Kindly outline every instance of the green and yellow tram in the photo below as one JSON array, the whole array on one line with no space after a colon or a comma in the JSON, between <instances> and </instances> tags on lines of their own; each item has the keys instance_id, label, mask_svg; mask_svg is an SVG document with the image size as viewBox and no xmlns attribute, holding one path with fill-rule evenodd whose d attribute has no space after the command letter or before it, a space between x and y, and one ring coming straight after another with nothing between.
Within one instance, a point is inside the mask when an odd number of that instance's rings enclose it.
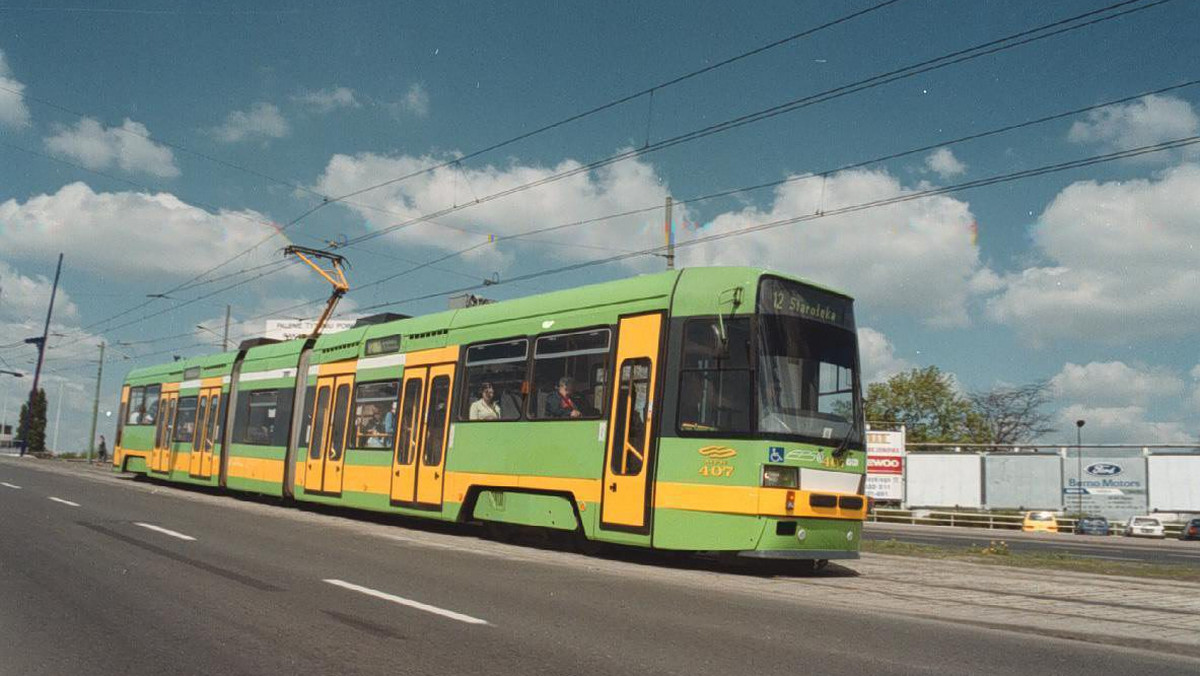
<instances>
[{"instance_id":1,"label":"green and yellow tram","mask_svg":"<svg viewBox=\"0 0 1200 676\"><path fill-rule=\"evenodd\" d=\"M238 350L132 371L123 386L114 467L160 479L441 520L488 522L574 531L591 540L673 550L728 552L749 556L812 559L856 558L864 513L865 459L856 334L850 297L800 280L752 268L692 268L416 317L370 316L348 331L284 342L248 340Z\"/></svg>"}]
</instances>

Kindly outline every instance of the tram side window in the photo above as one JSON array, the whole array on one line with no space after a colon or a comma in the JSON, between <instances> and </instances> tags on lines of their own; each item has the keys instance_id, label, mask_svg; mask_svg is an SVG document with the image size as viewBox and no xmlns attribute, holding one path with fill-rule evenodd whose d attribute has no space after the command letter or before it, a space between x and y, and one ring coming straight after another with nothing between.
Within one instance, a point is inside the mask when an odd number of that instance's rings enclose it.
<instances>
[{"instance_id":1,"label":"tram side window","mask_svg":"<svg viewBox=\"0 0 1200 676\"><path fill-rule=\"evenodd\" d=\"M192 443L195 431L198 401L196 396L191 397L182 397L178 400L174 432L172 439L175 442Z\"/></svg>"},{"instance_id":2,"label":"tram side window","mask_svg":"<svg viewBox=\"0 0 1200 676\"><path fill-rule=\"evenodd\" d=\"M535 347L533 378L535 396L531 400L530 417L536 419L587 419L600 417L604 409L606 377L608 371L611 330L605 328L537 338Z\"/></svg>"},{"instance_id":3,"label":"tram side window","mask_svg":"<svg viewBox=\"0 0 1200 676\"><path fill-rule=\"evenodd\" d=\"M459 419L470 421L506 421L519 420L523 409L529 339L520 339L474 346L467 349L465 370L466 374L464 391L459 411Z\"/></svg>"},{"instance_id":4,"label":"tram side window","mask_svg":"<svg viewBox=\"0 0 1200 676\"><path fill-rule=\"evenodd\" d=\"M356 386L354 408L354 431L350 448L391 449L395 437L398 401L399 384L396 380L385 382L370 382L360 383Z\"/></svg>"},{"instance_id":5,"label":"tram side window","mask_svg":"<svg viewBox=\"0 0 1200 676\"><path fill-rule=\"evenodd\" d=\"M721 432L744 433L750 431L752 392L750 322L748 318L727 319L723 322L725 341L721 340L722 322L714 318L691 320L685 323L678 421L681 432Z\"/></svg>"},{"instance_id":6,"label":"tram side window","mask_svg":"<svg viewBox=\"0 0 1200 676\"><path fill-rule=\"evenodd\" d=\"M145 413L145 405L144 401L145 387L135 387L131 389L128 402L128 416L125 422L130 425L138 425L143 424L142 419Z\"/></svg>"},{"instance_id":7,"label":"tram side window","mask_svg":"<svg viewBox=\"0 0 1200 676\"><path fill-rule=\"evenodd\" d=\"M144 411L141 424L149 425L156 423L158 416L159 401L161 394L161 385L153 385L145 387Z\"/></svg>"},{"instance_id":8,"label":"tram side window","mask_svg":"<svg viewBox=\"0 0 1200 676\"><path fill-rule=\"evenodd\" d=\"M300 433L301 437L298 443L298 447L305 448L309 446L312 429L311 421L312 421L315 392L316 390L315 386L307 386L304 398L301 432Z\"/></svg>"},{"instance_id":9,"label":"tram side window","mask_svg":"<svg viewBox=\"0 0 1200 676\"><path fill-rule=\"evenodd\" d=\"M644 465L649 397L651 360L647 358L626 359L621 365L619 376L619 387L616 404L615 431L617 435L610 460L611 472L620 475L639 475Z\"/></svg>"},{"instance_id":10,"label":"tram side window","mask_svg":"<svg viewBox=\"0 0 1200 676\"><path fill-rule=\"evenodd\" d=\"M252 391L238 399L233 431L233 442L252 445L279 446L286 446L292 406L293 388Z\"/></svg>"}]
</instances>

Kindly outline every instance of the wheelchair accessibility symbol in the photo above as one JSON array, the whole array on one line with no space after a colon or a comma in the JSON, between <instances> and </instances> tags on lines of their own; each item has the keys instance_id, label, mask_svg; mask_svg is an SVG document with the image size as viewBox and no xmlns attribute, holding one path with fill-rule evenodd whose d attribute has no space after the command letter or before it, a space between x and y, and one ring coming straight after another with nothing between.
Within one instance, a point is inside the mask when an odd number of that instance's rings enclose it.
<instances>
[{"instance_id":1,"label":"wheelchair accessibility symbol","mask_svg":"<svg viewBox=\"0 0 1200 676\"><path fill-rule=\"evenodd\" d=\"M784 462L784 448L773 446L768 448L768 462Z\"/></svg>"}]
</instances>

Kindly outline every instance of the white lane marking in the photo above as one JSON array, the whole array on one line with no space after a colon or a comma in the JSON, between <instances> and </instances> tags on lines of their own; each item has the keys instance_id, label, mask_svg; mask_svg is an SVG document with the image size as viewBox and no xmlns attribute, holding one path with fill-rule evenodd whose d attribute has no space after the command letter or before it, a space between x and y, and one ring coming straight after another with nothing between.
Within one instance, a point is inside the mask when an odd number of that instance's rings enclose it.
<instances>
[{"instance_id":1,"label":"white lane marking","mask_svg":"<svg viewBox=\"0 0 1200 676\"><path fill-rule=\"evenodd\" d=\"M0 485L12 489L21 489L21 486L16 485L6 482L0 482Z\"/></svg>"},{"instance_id":2,"label":"white lane marking","mask_svg":"<svg viewBox=\"0 0 1200 676\"><path fill-rule=\"evenodd\" d=\"M185 534L174 531L158 526L142 522L134 522L134 525L141 527L186 541L195 541L196 538Z\"/></svg>"},{"instance_id":3,"label":"white lane marking","mask_svg":"<svg viewBox=\"0 0 1200 676\"><path fill-rule=\"evenodd\" d=\"M355 591L378 598L466 623L488 625L487 621L467 615L390 594L384 592L336 579L326 579L322 581L332 585Z\"/></svg>"},{"instance_id":4,"label":"white lane marking","mask_svg":"<svg viewBox=\"0 0 1200 676\"><path fill-rule=\"evenodd\" d=\"M81 504L53 496L49 496L48 499L59 503L74 507L79 507Z\"/></svg>"}]
</instances>

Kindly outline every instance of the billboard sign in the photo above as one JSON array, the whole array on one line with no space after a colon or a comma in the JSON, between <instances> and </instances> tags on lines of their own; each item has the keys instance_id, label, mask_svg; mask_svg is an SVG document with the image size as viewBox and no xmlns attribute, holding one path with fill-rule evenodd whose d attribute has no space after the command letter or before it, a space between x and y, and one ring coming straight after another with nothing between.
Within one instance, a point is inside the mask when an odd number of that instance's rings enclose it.
<instances>
[{"instance_id":1,"label":"billboard sign","mask_svg":"<svg viewBox=\"0 0 1200 676\"><path fill-rule=\"evenodd\" d=\"M865 491L868 496L876 500L904 501L905 439L905 431L870 431L866 432L867 446L867 473Z\"/></svg>"},{"instance_id":2,"label":"billboard sign","mask_svg":"<svg viewBox=\"0 0 1200 676\"><path fill-rule=\"evenodd\" d=\"M1102 456L1095 451L1085 452L1082 458L1075 457L1073 451L1063 462L1063 506L1067 511L1105 516L1111 520L1123 520L1135 515L1145 514L1147 509L1147 460L1137 451L1123 453L1124 458L1113 451Z\"/></svg>"},{"instance_id":3,"label":"billboard sign","mask_svg":"<svg viewBox=\"0 0 1200 676\"><path fill-rule=\"evenodd\" d=\"M308 336L316 326L316 320L266 320L265 337L277 340L285 341ZM347 320L328 320L322 330L322 335L334 333L352 328L356 320L349 319Z\"/></svg>"}]
</instances>

